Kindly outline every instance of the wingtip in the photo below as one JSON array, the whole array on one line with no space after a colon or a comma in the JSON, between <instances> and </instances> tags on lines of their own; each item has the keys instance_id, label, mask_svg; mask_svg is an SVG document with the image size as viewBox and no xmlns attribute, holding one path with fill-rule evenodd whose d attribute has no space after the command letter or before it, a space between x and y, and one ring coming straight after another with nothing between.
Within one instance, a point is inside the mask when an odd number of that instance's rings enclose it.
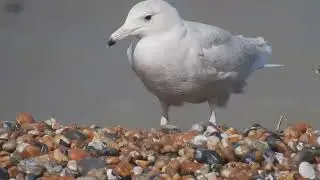
<instances>
[{"instance_id":1,"label":"wingtip","mask_svg":"<svg viewBox=\"0 0 320 180\"><path fill-rule=\"evenodd\" d=\"M268 64L264 65L264 67L283 67L285 65L281 64Z\"/></svg>"}]
</instances>

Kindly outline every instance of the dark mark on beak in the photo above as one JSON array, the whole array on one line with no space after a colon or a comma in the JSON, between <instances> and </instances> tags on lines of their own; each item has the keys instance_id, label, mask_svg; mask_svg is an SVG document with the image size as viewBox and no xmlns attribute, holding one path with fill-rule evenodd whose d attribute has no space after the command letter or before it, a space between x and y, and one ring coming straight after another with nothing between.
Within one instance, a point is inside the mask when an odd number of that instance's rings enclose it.
<instances>
[{"instance_id":1,"label":"dark mark on beak","mask_svg":"<svg viewBox=\"0 0 320 180\"><path fill-rule=\"evenodd\" d=\"M117 42L115 41L111 38L110 38L107 43L109 47L115 44Z\"/></svg>"}]
</instances>

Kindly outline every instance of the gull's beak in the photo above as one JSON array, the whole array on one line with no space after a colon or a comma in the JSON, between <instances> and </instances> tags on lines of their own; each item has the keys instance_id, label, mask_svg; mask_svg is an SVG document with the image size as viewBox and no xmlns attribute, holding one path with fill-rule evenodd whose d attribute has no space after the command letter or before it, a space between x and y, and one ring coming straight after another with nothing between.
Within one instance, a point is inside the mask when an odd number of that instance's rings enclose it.
<instances>
[{"instance_id":1,"label":"gull's beak","mask_svg":"<svg viewBox=\"0 0 320 180\"><path fill-rule=\"evenodd\" d=\"M124 39L130 35L134 30L135 29L127 28L128 26L125 24L122 25L122 26L113 33L111 35L107 41L107 43L109 47L115 44L116 44L117 41Z\"/></svg>"}]
</instances>

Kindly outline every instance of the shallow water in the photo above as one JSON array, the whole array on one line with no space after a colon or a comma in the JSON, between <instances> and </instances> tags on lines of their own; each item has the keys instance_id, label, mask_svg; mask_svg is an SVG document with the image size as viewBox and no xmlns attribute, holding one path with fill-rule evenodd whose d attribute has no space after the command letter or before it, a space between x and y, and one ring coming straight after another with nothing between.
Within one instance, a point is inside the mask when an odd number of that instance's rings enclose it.
<instances>
[{"instance_id":1,"label":"shallow water","mask_svg":"<svg viewBox=\"0 0 320 180\"><path fill-rule=\"evenodd\" d=\"M58 0L53 1L15 0L17 2L23 2L22 12L15 14L2 11L0 15L0 80L1 84L0 103L0 119L7 120L13 120L16 112L23 111L31 112L38 120L52 116L64 122L74 121L78 123L89 124L93 123L105 126L117 124L130 127L156 127L159 123L160 108L155 98L150 95L132 71L127 60L125 51L129 41L123 41L111 48L107 48L104 39L122 24L130 7L138 1L130 1L120 0L116 1ZM257 121L267 127L275 127L282 112L287 112L290 121L305 120L319 126L320 75L313 73L314 64L320 64L318 55L320 36L319 11L320 1L312 0L306 1L290 0L280 1L272 0L253 3L249 0L234 1L190 0L173 2L185 19L213 24L246 36L263 36L273 47L273 63L285 64L285 68L266 69L255 73L250 79L243 95L233 96L227 108L223 110L218 110L217 115L221 123L228 123L240 128ZM170 112L171 118L183 127L190 127L193 122L207 120L209 115L207 104L187 105L182 108L173 108ZM1 10L6 4L7 0L1 0L0 5Z\"/></svg>"}]
</instances>

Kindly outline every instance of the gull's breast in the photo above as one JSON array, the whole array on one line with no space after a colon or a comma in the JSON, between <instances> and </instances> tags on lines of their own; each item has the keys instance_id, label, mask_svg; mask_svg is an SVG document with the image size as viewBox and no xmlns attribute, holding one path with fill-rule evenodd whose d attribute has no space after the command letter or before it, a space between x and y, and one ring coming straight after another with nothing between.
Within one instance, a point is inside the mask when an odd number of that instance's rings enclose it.
<instances>
[{"instance_id":1,"label":"gull's breast","mask_svg":"<svg viewBox=\"0 0 320 180\"><path fill-rule=\"evenodd\" d=\"M168 42L159 40L160 41L152 40L152 42L148 40L141 40L136 46L133 54L132 67L138 76L148 89L157 95L161 95L165 96L174 95L184 94L192 90L195 86L191 76L188 70L188 65L184 57L184 49L182 48L177 49L178 46Z\"/></svg>"}]
</instances>

